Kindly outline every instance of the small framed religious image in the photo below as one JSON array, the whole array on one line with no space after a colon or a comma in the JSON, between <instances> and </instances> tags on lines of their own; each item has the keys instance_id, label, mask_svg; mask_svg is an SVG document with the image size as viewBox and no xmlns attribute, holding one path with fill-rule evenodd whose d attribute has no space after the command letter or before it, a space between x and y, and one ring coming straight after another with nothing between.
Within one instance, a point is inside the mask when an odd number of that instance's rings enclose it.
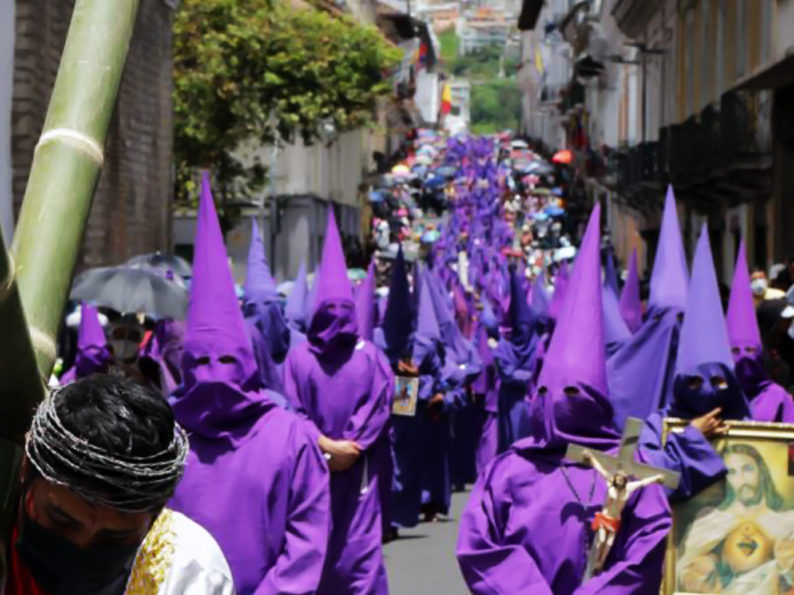
<instances>
[{"instance_id":1,"label":"small framed religious image","mask_svg":"<svg viewBox=\"0 0 794 595\"><path fill-rule=\"evenodd\" d=\"M395 381L395 395L392 408L392 414L401 416L415 417L417 408L419 385L419 379L415 377L396 376Z\"/></svg>"},{"instance_id":2,"label":"small framed religious image","mask_svg":"<svg viewBox=\"0 0 794 595\"><path fill-rule=\"evenodd\" d=\"M794 440L794 425L751 422L729 422L727 434L712 441L712 445L722 458L728 471L726 477L686 502L673 505L673 524L666 557L664 595L722 594L727 595L785 595L794 593L794 477L791 472ZM685 429L687 421L668 419L665 423L665 436Z\"/></svg>"}]
</instances>

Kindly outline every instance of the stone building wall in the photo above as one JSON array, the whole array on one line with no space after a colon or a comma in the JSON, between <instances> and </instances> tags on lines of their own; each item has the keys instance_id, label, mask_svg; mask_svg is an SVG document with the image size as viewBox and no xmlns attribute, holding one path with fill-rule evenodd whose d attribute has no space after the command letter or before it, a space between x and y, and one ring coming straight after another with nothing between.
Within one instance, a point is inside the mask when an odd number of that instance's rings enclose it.
<instances>
[{"instance_id":1,"label":"stone building wall","mask_svg":"<svg viewBox=\"0 0 794 595\"><path fill-rule=\"evenodd\" d=\"M136 254L169 248L171 244L172 163L172 8L163 0L141 0L141 6L122 83L117 109L111 121L104 168L92 209L78 268L117 264ZM16 0L16 24L12 127L13 194L15 214L19 212L36 143L40 134L67 31L74 0Z\"/></svg>"}]
</instances>

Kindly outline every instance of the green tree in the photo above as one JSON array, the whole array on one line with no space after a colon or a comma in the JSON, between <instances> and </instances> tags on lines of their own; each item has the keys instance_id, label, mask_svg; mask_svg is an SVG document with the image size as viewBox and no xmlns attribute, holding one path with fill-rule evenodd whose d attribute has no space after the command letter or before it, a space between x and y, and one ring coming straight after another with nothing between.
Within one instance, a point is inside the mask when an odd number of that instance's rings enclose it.
<instances>
[{"instance_id":1,"label":"green tree","mask_svg":"<svg viewBox=\"0 0 794 595\"><path fill-rule=\"evenodd\" d=\"M312 8L294 8L285 0L183 0L174 24L175 84L175 158L177 166L177 197L183 199L194 195L193 178L195 168L210 167L215 170L224 197L249 195L266 182L265 168L259 163L244 165L232 156L242 143L251 140L267 144L279 138L289 141L299 134L307 142L316 141L321 124L330 124L340 132L366 125L373 119L377 98L391 92L387 75L399 61L399 51L385 40L374 27L362 25L345 16L338 16Z\"/></svg>"},{"instance_id":2,"label":"green tree","mask_svg":"<svg viewBox=\"0 0 794 595\"><path fill-rule=\"evenodd\" d=\"M521 91L516 82L507 80L497 80L487 83L474 85L472 89L471 106L472 131L476 133L493 133L518 127L521 110Z\"/></svg>"}]
</instances>

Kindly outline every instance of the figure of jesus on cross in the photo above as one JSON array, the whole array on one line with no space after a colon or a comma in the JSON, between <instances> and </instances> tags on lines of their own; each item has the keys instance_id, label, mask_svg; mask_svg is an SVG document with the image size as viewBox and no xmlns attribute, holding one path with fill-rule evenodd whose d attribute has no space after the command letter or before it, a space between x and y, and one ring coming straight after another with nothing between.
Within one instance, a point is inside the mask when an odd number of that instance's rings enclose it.
<instances>
[{"instance_id":1,"label":"figure of jesus on cross","mask_svg":"<svg viewBox=\"0 0 794 595\"><path fill-rule=\"evenodd\" d=\"M570 444L566 455L569 460L582 463L593 468L607 482L607 499L601 511L596 514L592 522L592 528L596 533L592 546L585 580L601 572L620 528L623 509L633 493L646 486L659 483L673 489L678 485L679 477L678 473L665 469L653 467L635 462L635 455L642 426L642 421L631 417L626 423L620 445L619 454L615 457L599 451L592 452L578 445Z\"/></svg>"}]
</instances>

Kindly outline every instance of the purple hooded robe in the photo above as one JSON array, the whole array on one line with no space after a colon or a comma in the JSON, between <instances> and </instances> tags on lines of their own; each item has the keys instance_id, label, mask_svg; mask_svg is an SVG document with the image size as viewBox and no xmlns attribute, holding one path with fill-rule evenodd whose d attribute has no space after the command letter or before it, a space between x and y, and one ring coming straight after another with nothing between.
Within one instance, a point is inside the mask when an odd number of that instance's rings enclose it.
<instances>
[{"instance_id":1,"label":"purple hooded robe","mask_svg":"<svg viewBox=\"0 0 794 595\"><path fill-rule=\"evenodd\" d=\"M675 370L672 400L660 411L649 415L640 438L642 453L652 465L673 470L681 474L679 486L670 495L671 500L680 501L692 497L725 475L727 471L722 459L698 428L690 425L681 433L671 433L663 445L664 417L692 419L702 416L718 407L722 407L722 419L746 419L750 417L749 407L736 378L709 242L708 229L704 223L693 263L692 280L687 300ZM725 382L714 382L719 377Z\"/></svg>"},{"instance_id":2,"label":"purple hooded robe","mask_svg":"<svg viewBox=\"0 0 794 595\"><path fill-rule=\"evenodd\" d=\"M301 333L291 331L282 313L277 290L270 271L258 225L253 218L248 258L248 267L245 288L245 302L243 308L247 327L252 343L263 386L278 393L284 393L284 374L283 365L288 352L291 347L305 340Z\"/></svg>"},{"instance_id":3,"label":"purple hooded robe","mask_svg":"<svg viewBox=\"0 0 794 595\"><path fill-rule=\"evenodd\" d=\"M177 420L190 433L191 448L184 476L170 505L207 529L221 546L232 571L238 595L312 595L318 588L325 558L330 524L330 499L327 465L306 422L272 403L261 381L237 299L209 184L208 174L204 175L199 209L194 266L183 361L184 384L170 398Z\"/></svg>"},{"instance_id":4,"label":"purple hooded robe","mask_svg":"<svg viewBox=\"0 0 794 595\"><path fill-rule=\"evenodd\" d=\"M670 187L666 200L659 243L651 281L650 311L648 318L632 336L615 352L609 356L607 361L610 396L615 412L615 425L621 429L628 416L643 419L666 404L672 391L672 384L680 327L680 318L686 304L689 276L678 221L674 195Z\"/></svg>"},{"instance_id":5,"label":"purple hooded robe","mask_svg":"<svg viewBox=\"0 0 794 595\"><path fill-rule=\"evenodd\" d=\"M763 365L763 352L762 341L754 304L744 242L742 240L737 258L727 315L727 325L738 381L749 401L753 419L762 422L794 423L794 402L791 395L769 377Z\"/></svg>"},{"instance_id":6,"label":"purple hooded robe","mask_svg":"<svg viewBox=\"0 0 794 595\"><path fill-rule=\"evenodd\" d=\"M611 452L618 446L618 435L612 425L612 410L607 395L598 241L599 209L596 205L585 235L570 284L571 298L561 313L531 412L532 433L494 460L477 482L461 520L457 552L459 564L471 592L476 595L652 595L659 592L667 537L672 522L663 490L655 485L634 492L622 512L621 525L602 572L582 584L592 535L590 527L593 515L600 510L606 496L606 484L594 469L565 461L566 446L572 442L590 449Z\"/></svg>"},{"instance_id":7,"label":"purple hooded robe","mask_svg":"<svg viewBox=\"0 0 794 595\"><path fill-rule=\"evenodd\" d=\"M362 448L360 457L350 470L331 473L332 530L326 562L317 594L387 595L388 585L382 551L382 532L379 476L390 445L387 432L393 389L393 378L387 358L372 343L359 339L353 292L349 281L339 235L332 210L329 214L322 264L322 274L317 282L316 309L308 330L308 341L289 352L286 367L286 392L294 408L314 424L317 433L334 440L355 441Z\"/></svg>"},{"instance_id":8,"label":"purple hooded robe","mask_svg":"<svg viewBox=\"0 0 794 595\"><path fill-rule=\"evenodd\" d=\"M181 364L184 347L185 325L184 321L161 320L156 323L152 336L140 355L138 364L143 374L155 382L165 396L172 394L182 382L182 375Z\"/></svg>"},{"instance_id":9,"label":"purple hooded robe","mask_svg":"<svg viewBox=\"0 0 794 595\"><path fill-rule=\"evenodd\" d=\"M511 291L510 310L511 333L509 338L503 338L498 344L494 356L499 377L498 416L498 452L504 452L517 440L527 436L529 429L529 396L535 376L536 352L539 339L536 333L535 317L526 302L526 295L516 274L512 272L510 282Z\"/></svg>"},{"instance_id":10,"label":"purple hooded robe","mask_svg":"<svg viewBox=\"0 0 794 595\"><path fill-rule=\"evenodd\" d=\"M60 382L64 385L78 379L107 371L112 359L112 355L108 347L105 332L100 321L96 307L82 302L80 324L79 322L77 353L73 367L63 374Z\"/></svg>"}]
</instances>

